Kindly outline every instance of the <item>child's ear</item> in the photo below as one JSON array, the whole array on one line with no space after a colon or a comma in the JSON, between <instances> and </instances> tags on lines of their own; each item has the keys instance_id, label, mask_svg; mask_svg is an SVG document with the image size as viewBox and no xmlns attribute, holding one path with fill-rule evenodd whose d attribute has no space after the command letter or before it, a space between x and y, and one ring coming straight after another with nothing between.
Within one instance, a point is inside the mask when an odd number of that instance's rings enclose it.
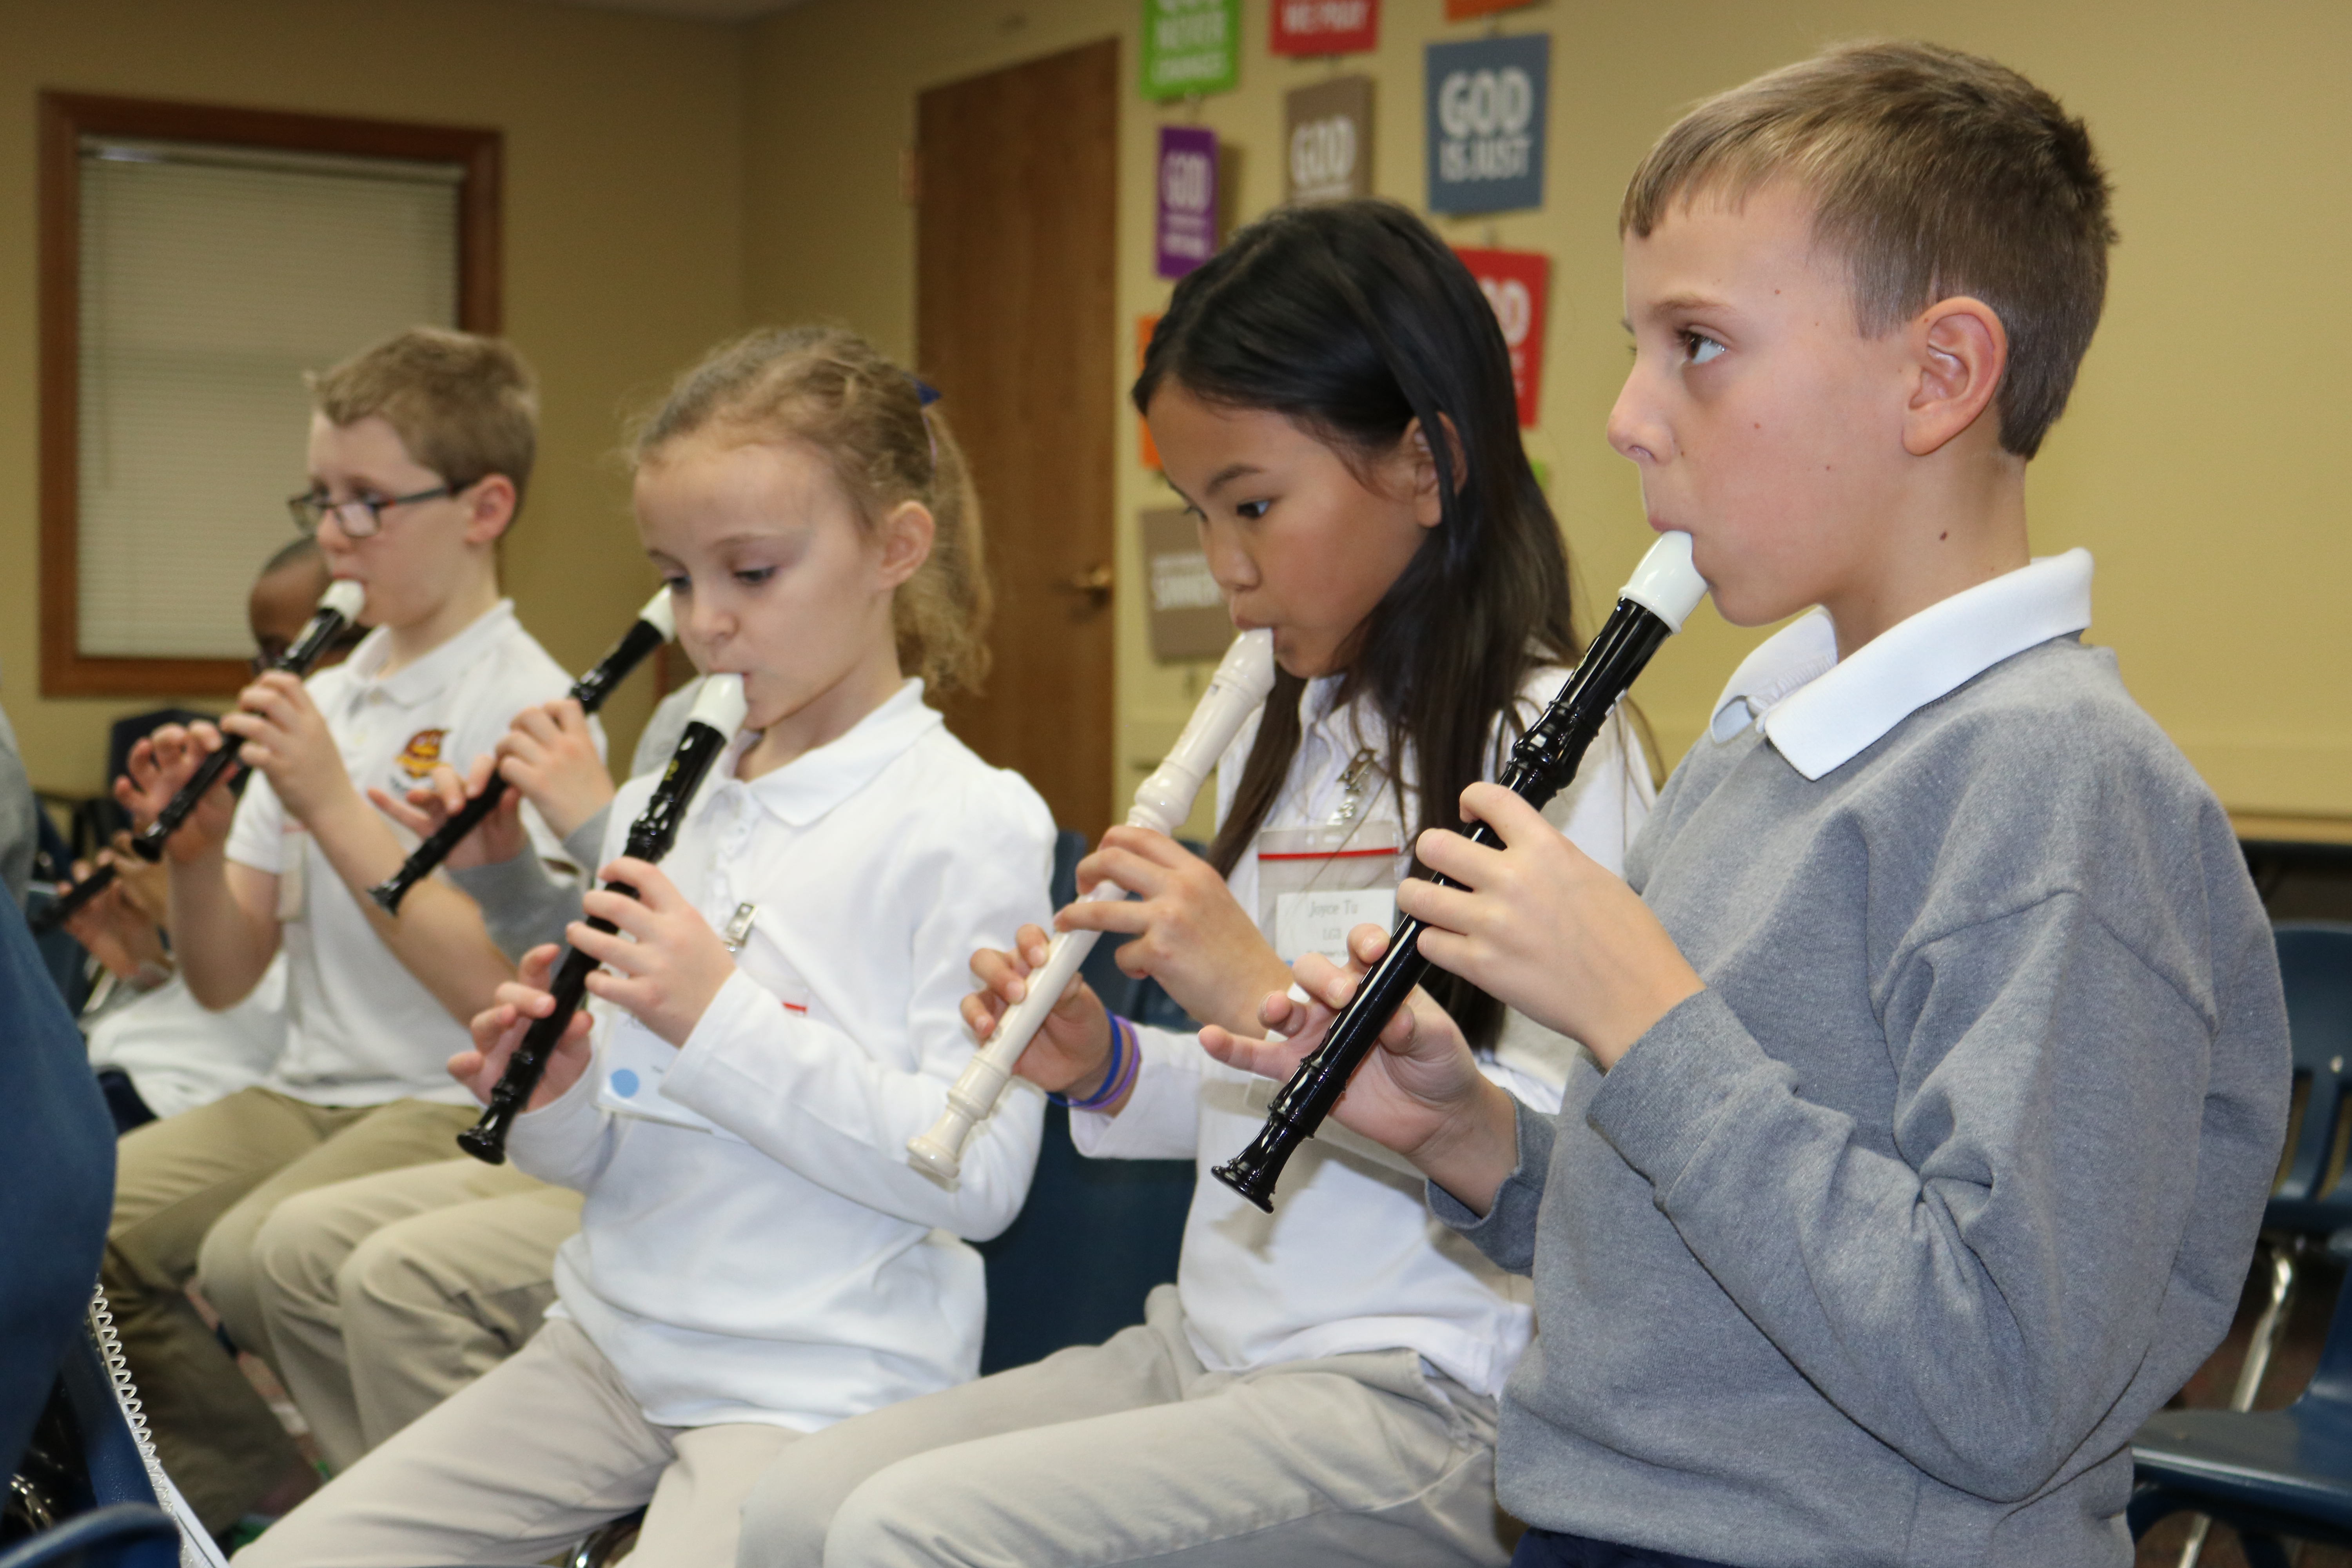
<instances>
[{"instance_id":1,"label":"child's ear","mask_svg":"<svg viewBox=\"0 0 2352 1568\"><path fill-rule=\"evenodd\" d=\"M917 501L902 502L882 519L876 531L881 546L879 564L880 585L893 589L909 580L921 567L931 552L935 536L935 521L929 509Z\"/></svg>"},{"instance_id":2,"label":"child's ear","mask_svg":"<svg viewBox=\"0 0 2352 1568\"><path fill-rule=\"evenodd\" d=\"M502 474L491 474L467 489L464 497L468 508L466 539L468 544L486 544L499 540L512 523L520 500L513 480Z\"/></svg>"},{"instance_id":3,"label":"child's ear","mask_svg":"<svg viewBox=\"0 0 2352 1568\"><path fill-rule=\"evenodd\" d=\"M1940 300L1909 324L1914 379L1905 413L1904 443L1909 454L1924 457L1935 452L1977 423L1992 405L2005 370L2008 353L2005 330L1997 312L1983 301L1967 295Z\"/></svg>"},{"instance_id":4,"label":"child's ear","mask_svg":"<svg viewBox=\"0 0 2352 1568\"><path fill-rule=\"evenodd\" d=\"M1416 523L1425 528L1433 528L1443 521L1443 511L1438 467L1422 422L1417 418L1408 425L1398 452L1409 461L1408 490L1414 505ZM1466 479L1466 458L1459 435L1449 416L1442 413L1437 416L1453 469L1454 487L1458 491Z\"/></svg>"}]
</instances>

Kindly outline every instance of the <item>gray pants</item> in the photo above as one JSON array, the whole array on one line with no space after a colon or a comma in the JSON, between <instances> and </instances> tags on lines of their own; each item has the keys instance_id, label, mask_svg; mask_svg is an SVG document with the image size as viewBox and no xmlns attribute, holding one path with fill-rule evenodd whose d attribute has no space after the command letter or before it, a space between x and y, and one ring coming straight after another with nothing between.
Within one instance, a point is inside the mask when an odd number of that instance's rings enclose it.
<instances>
[{"instance_id":1,"label":"gray pants","mask_svg":"<svg viewBox=\"0 0 2352 1568\"><path fill-rule=\"evenodd\" d=\"M373 1447L502 1361L535 1333L553 1296L553 1253L577 1229L582 1194L535 1181L512 1169L460 1157L333 1184L289 1197L273 1210L252 1242L253 1289L283 1383L310 1423L331 1470L346 1470Z\"/></svg>"},{"instance_id":2,"label":"gray pants","mask_svg":"<svg viewBox=\"0 0 2352 1568\"><path fill-rule=\"evenodd\" d=\"M1518 1530L1497 1510L1493 1488L1495 1401L1426 1373L1410 1350L1349 1354L1233 1373L1207 1372L1189 1346L1174 1288L1161 1286L1147 1302L1147 1321L1108 1342L844 1422L788 1447L760 1479L745 1506L738 1568L895 1568L945 1564L1066 1568L1100 1564L1181 1563L1190 1568L1320 1568L1320 1564L1504 1564Z\"/></svg>"},{"instance_id":3,"label":"gray pants","mask_svg":"<svg viewBox=\"0 0 2352 1568\"><path fill-rule=\"evenodd\" d=\"M734 1556L741 1500L754 1479L799 1434L781 1427L743 1423L682 1428L650 1424L611 1365L575 1323L550 1321L520 1351L390 1438L273 1526L236 1558L237 1568L419 1568L423 1565L525 1565L543 1563L611 1518L649 1504L629 1568L723 1568Z\"/></svg>"}]
</instances>

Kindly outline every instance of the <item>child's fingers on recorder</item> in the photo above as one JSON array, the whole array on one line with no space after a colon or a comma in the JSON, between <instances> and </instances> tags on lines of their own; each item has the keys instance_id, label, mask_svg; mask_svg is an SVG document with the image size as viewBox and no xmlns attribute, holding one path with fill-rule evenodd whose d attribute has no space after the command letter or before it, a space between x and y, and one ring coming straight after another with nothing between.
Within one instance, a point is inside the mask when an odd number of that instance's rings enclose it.
<instances>
[{"instance_id":1,"label":"child's fingers on recorder","mask_svg":"<svg viewBox=\"0 0 2352 1568\"><path fill-rule=\"evenodd\" d=\"M1031 922L1017 929L1013 950L980 949L973 954L971 970L992 1005L1015 1005L1025 998L1028 977L1049 960L1051 939L1044 929Z\"/></svg>"},{"instance_id":2,"label":"child's fingers on recorder","mask_svg":"<svg viewBox=\"0 0 2352 1568\"><path fill-rule=\"evenodd\" d=\"M1077 887L1083 895L1106 879L1139 898L1150 898L1171 878L1182 875L1189 865L1205 868L1204 862L1170 837L1149 829L1122 826L1109 829L1093 852L1082 858L1076 869Z\"/></svg>"},{"instance_id":3,"label":"child's fingers on recorder","mask_svg":"<svg viewBox=\"0 0 2352 1568\"><path fill-rule=\"evenodd\" d=\"M1199 1040L1203 1049L1213 1058L1229 1067L1276 1081L1286 1080L1317 1043L1312 1035L1253 1038L1212 1024L1200 1030Z\"/></svg>"}]
</instances>

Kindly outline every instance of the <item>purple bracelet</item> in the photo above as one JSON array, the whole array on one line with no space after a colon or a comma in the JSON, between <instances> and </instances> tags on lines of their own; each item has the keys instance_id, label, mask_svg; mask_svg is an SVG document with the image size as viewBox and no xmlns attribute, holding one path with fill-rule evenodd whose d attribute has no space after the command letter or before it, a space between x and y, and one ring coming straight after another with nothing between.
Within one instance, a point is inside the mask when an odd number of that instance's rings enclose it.
<instances>
[{"instance_id":1,"label":"purple bracelet","mask_svg":"<svg viewBox=\"0 0 2352 1568\"><path fill-rule=\"evenodd\" d=\"M1108 1016L1113 1030L1112 1064L1102 1087L1084 1100L1071 1100L1059 1093L1049 1094L1048 1099L1071 1110L1094 1110L1117 1100L1134 1082L1140 1062L1139 1042L1130 1023L1116 1014Z\"/></svg>"}]
</instances>

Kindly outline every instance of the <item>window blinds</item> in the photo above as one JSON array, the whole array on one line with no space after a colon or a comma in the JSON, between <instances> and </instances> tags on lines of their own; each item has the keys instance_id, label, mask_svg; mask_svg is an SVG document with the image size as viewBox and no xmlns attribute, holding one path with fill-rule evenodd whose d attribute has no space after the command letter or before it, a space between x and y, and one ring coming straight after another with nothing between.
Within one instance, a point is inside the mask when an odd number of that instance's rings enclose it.
<instances>
[{"instance_id":1,"label":"window blinds","mask_svg":"<svg viewBox=\"0 0 2352 1568\"><path fill-rule=\"evenodd\" d=\"M456 325L458 166L85 137L80 152L78 640L89 657L244 658L252 650L245 613L247 590L263 561L294 536L283 500L304 488L309 399L302 377L408 325Z\"/></svg>"}]
</instances>

